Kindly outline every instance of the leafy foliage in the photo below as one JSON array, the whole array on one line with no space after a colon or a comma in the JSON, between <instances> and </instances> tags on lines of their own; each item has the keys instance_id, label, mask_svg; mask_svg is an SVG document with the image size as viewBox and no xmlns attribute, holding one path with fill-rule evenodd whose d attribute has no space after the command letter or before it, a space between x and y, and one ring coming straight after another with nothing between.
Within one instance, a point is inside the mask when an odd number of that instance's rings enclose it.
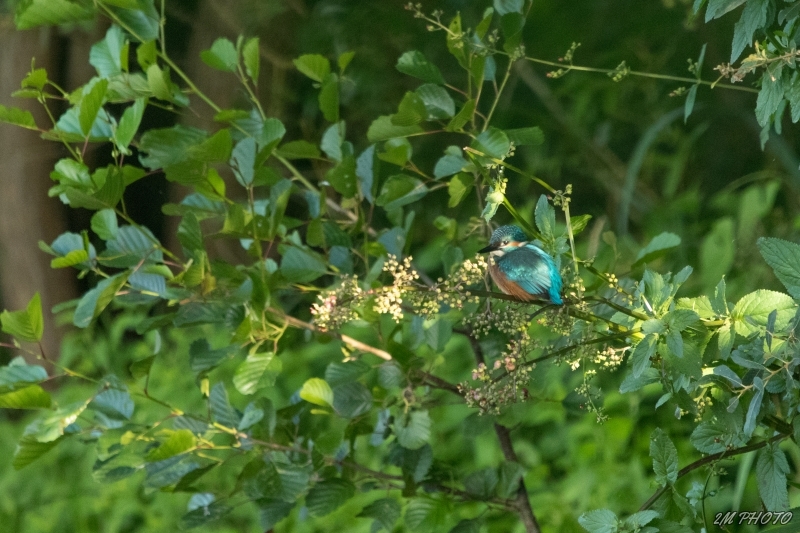
<instances>
[{"instance_id":1,"label":"leafy foliage","mask_svg":"<svg viewBox=\"0 0 800 533\"><path fill-rule=\"evenodd\" d=\"M714 290L696 297L678 297L693 268L662 272L660 260L675 253L683 239L674 232L661 232L647 244L620 251L615 234L603 234L603 254L578 254L590 240L597 251L600 236L582 234L592 216L571 213L572 185L560 190L522 168L518 151L544 144L544 131L533 123L510 128L494 117L514 65L528 61L521 37L530 4L521 0L496 0L472 29L457 14L444 23L440 11L427 16L416 4L407 7L440 35L467 83L460 86L420 50L405 51L395 65L418 86L399 97L396 110L359 129L343 113L351 51L334 58L306 53L292 63L312 83L323 127L303 139L292 138L283 122L266 114L257 95L260 66L259 39L217 39L200 57L208 67L237 80L248 100L226 110L202 93L164 51L161 21L152 2L100 2L93 8L59 0L21 2L16 19L19 27L78 22L101 12L112 24L89 57L98 75L68 95L37 68L21 84L44 104L59 97L70 104L43 138L61 143L69 155L55 164L51 194L70 207L92 210L90 232L64 234L42 248L53 256L53 268L74 268L93 285L79 300L61 307L86 335L130 321L136 334L152 337L153 347L99 380L69 368L81 359L61 361L58 376L91 380L93 389L54 400L41 384L55 376L18 358L0 369L0 408L42 410L23 432L12 460L15 469L27 468L51 450L79 441L96 447L93 477L101 483L138 483L146 490L192 494L180 523L184 528L203 527L246 503L257 508L265 531L299 516L367 518L372 531L392 531L401 518L410 530L479 531L484 523L507 528L517 514L528 531L538 531L527 488L547 465L516 454L509 429L546 404L530 387L550 361L578 377L557 394L590 412L599 424L609 420L598 382L619 368L624 376L609 396L629 395L633 402L660 387L655 405L678 419L696 452L709 455L680 469L694 452L666 429L652 431L649 450L658 491L644 504L619 513L604 508L570 517L588 532L681 531L703 521L707 481L682 494L680 478L711 462L709 478L722 476L716 462L757 449L754 474L760 498L769 511L788 510L790 465L780 444L797 434L799 400L797 244L773 237L759 240L760 253L790 294L760 288L729 302L724 277L733 260L728 238L736 230L747 236L762 214L744 206L738 223L720 221L702 249ZM486 242L493 219L507 215L552 257L566 282L563 307L487 291L487 261L470 256ZM787 100L794 118L794 48L785 34L762 43L738 69L720 70L735 80L764 67L756 114L762 128L778 127ZM123 199L128 186L156 172L189 191L179 203L162 205L163 212L178 219L175 250L130 215ZM149 108L167 105L176 111L191 105L190 93L199 96L218 125L215 132L187 126L149 127L142 120ZM42 305L37 294L24 310L2 312L2 330L19 346L40 341L43 333ZM467 469L452 467L452 424L476 440L493 433L502 454L484 455ZM748 0L735 30L733 60L775 18L766 1ZM184 388L150 394L150 384L168 376L160 338L177 339L188 332L197 337L178 346ZM237 263L217 259L208 244L212 236L236 243L247 259ZM110 148L112 164L92 169L84 150L90 142ZM693 111L706 48L691 66L697 80L688 91L684 119ZM31 114L3 107L0 120L37 130ZM705 18L716 19L746 2L709 1ZM418 218L442 233L417 247ZM508 193L521 183L533 201L525 203ZM552 78L571 70L574 45ZM624 63L608 72L616 82L631 73ZM418 163L420 152L436 148L435 164ZM792 29L797 12L776 15ZM775 198L768 186L756 193Z\"/></svg>"}]
</instances>

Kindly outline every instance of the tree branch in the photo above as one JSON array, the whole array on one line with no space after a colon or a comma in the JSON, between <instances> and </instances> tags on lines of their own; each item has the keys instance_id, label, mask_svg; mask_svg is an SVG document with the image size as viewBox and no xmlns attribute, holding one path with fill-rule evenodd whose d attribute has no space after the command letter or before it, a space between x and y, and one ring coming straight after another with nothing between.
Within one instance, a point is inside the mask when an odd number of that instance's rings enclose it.
<instances>
[{"instance_id":1,"label":"tree branch","mask_svg":"<svg viewBox=\"0 0 800 533\"><path fill-rule=\"evenodd\" d=\"M524 479L520 478L519 485L516 497L514 501L514 506L518 513L525 527L527 533L540 533L541 530L530 503L529 497ZM495 422L494 427L497 435L501 450L506 460L512 462L519 462L511 441L509 429ZM485 362L481 346L472 334L468 334L475 356L476 361L480 364Z\"/></svg>"}]
</instances>

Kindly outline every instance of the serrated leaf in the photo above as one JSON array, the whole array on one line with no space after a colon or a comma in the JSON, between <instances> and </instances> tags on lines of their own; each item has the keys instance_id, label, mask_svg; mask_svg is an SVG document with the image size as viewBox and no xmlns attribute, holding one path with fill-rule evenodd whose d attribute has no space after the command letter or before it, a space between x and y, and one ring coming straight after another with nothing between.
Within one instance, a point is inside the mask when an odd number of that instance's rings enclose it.
<instances>
[{"instance_id":1,"label":"serrated leaf","mask_svg":"<svg viewBox=\"0 0 800 533\"><path fill-rule=\"evenodd\" d=\"M43 333L43 319L41 303L41 298L38 291L29 302L25 310L10 312L6 310L0 313L0 322L2 325L2 331L11 335L20 340L28 342L38 342L42 339Z\"/></svg>"},{"instance_id":2,"label":"serrated leaf","mask_svg":"<svg viewBox=\"0 0 800 533\"><path fill-rule=\"evenodd\" d=\"M120 226L114 239L107 240L106 249L98 258L103 264L111 267L122 268L136 267L137 265L154 263L163 261L163 254L159 246L159 242L147 227Z\"/></svg>"},{"instance_id":3,"label":"serrated leaf","mask_svg":"<svg viewBox=\"0 0 800 533\"><path fill-rule=\"evenodd\" d=\"M612 511L605 509L600 509L584 513L578 518L578 523L591 533L617 533L619 521L616 516Z\"/></svg>"},{"instance_id":4,"label":"serrated leaf","mask_svg":"<svg viewBox=\"0 0 800 533\"><path fill-rule=\"evenodd\" d=\"M774 443L759 450L756 466L756 476L760 496L767 510L772 512L789 510L789 503L786 477L790 470L787 460L783 451Z\"/></svg>"},{"instance_id":5,"label":"serrated leaf","mask_svg":"<svg viewBox=\"0 0 800 533\"><path fill-rule=\"evenodd\" d=\"M351 482L344 479L335 478L322 481L316 484L311 489L306 497L306 505L309 511L312 516L324 516L331 513L342 505L355 494L355 487Z\"/></svg>"},{"instance_id":6,"label":"serrated leaf","mask_svg":"<svg viewBox=\"0 0 800 533\"><path fill-rule=\"evenodd\" d=\"M396 418L394 425L394 431L397 437L398 443L405 448L412 450L418 449L424 446L430 438L431 426L431 421L427 410L415 410L403 416Z\"/></svg>"},{"instance_id":7,"label":"serrated leaf","mask_svg":"<svg viewBox=\"0 0 800 533\"><path fill-rule=\"evenodd\" d=\"M796 299L800 299L800 245L786 240L775 238L763 238L758 239L757 243L760 251L764 259L772 268L776 276L786 288L789 293Z\"/></svg>"},{"instance_id":8,"label":"serrated leaf","mask_svg":"<svg viewBox=\"0 0 800 533\"><path fill-rule=\"evenodd\" d=\"M656 482L663 486L668 484L672 485L677 481L678 473L678 455L676 447L665 433L659 427L653 433L650 440L650 455L653 460L653 467L656 478Z\"/></svg>"},{"instance_id":9,"label":"serrated leaf","mask_svg":"<svg viewBox=\"0 0 800 533\"><path fill-rule=\"evenodd\" d=\"M81 130L84 136L89 136L99 112L104 102L106 93L108 86L108 81L104 79L100 79L94 83L81 99L78 108L78 117Z\"/></svg>"},{"instance_id":10,"label":"serrated leaf","mask_svg":"<svg viewBox=\"0 0 800 533\"><path fill-rule=\"evenodd\" d=\"M555 227L556 223L555 218L555 211L553 207L550 203L546 195L542 194L538 200L535 209L534 217L537 228L544 238L549 240L555 238Z\"/></svg>"},{"instance_id":11,"label":"serrated leaf","mask_svg":"<svg viewBox=\"0 0 800 533\"><path fill-rule=\"evenodd\" d=\"M359 359L346 362L333 362L328 365L325 372L325 380L330 386L335 387L350 382L354 381L359 377L370 370L370 366Z\"/></svg>"},{"instance_id":12,"label":"serrated leaf","mask_svg":"<svg viewBox=\"0 0 800 533\"><path fill-rule=\"evenodd\" d=\"M648 334L635 347L630 357L630 362L632 365L632 374L635 379L641 377L645 370L650 367L650 360L655 352L658 338L656 334Z\"/></svg>"},{"instance_id":13,"label":"serrated leaf","mask_svg":"<svg viewBox=\"0 0 800 533\"><path fill-rule=\"evenodd\" d=\"M300 397L307 402L324 407L332 407L334 400L334 394L330 386L325 380L318 378L309 378L304 384L299 393Z\"/></svg>"},{"instance_id":14,"label":"serrated leaf","mask_svg":"<svg viewBox=\"0 0 800 533\"><path fill-rule=\"evenodd\" d=\"M793 299L788 295L774 291L758 290L742 297L736 304L731 312L731 318L737 333L744 336L761 331L766 325L771 312L777 310L776 326L779 330L784 328L793 317L797 308Z\"/></svg>"}]
</instances>

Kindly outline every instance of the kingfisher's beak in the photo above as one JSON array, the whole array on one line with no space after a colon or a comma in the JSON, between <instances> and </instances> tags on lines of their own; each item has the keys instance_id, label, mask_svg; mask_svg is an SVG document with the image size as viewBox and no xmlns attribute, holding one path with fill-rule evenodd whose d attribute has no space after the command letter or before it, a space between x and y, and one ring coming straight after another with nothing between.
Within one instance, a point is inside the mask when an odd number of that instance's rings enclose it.
<instances>
[{"instance_id":1,"label":"kingfisher's beak","mask_svg":"<svg viewBox=\"0 0 800 533\"><path fill-rule=\"evenodd\" d=\"M489 244L489 245L477 251L479 252L476 253L488 253L497 250L499 247L497 245Z\"/></svg>"}]
</instances>

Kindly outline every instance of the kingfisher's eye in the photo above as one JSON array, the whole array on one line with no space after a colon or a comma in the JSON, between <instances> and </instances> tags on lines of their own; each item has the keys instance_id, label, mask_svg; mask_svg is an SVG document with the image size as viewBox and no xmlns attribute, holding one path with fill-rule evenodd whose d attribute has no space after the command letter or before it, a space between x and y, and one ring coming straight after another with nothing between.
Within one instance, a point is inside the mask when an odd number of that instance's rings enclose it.
<instances>
[{"instance_id":1,"label":"kingfisher's eye","mask_svg":"<svg viewBox=\"0 0 800 533\"><path fill-rule=\"evenodd\" d=\"M510 242L507 240L505 240L500 243L505 246L506 245Z\"/></svg>"}]
</instances>

